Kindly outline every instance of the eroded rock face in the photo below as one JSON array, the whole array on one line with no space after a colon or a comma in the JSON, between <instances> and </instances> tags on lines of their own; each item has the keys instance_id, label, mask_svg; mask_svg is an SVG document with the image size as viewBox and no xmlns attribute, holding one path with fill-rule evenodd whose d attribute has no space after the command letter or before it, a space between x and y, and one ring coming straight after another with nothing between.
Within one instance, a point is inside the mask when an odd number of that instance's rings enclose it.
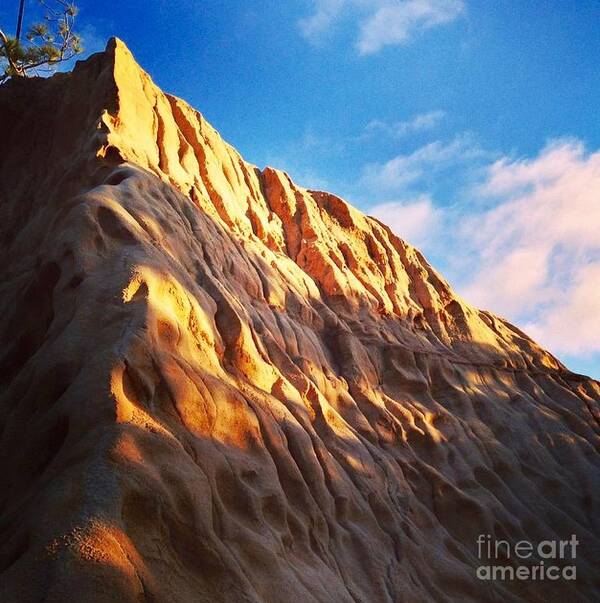
<instances>
[{"instance_id":1,"label":"eroded rock face","mask_svg":"<svg viewBox=\"0 0 600 603\"><path fill-rule=\"evenodd\" d=\"M529 602L598 600L600 384L572 373L507 321L474 308L457 296L418 251L332 194L299 188L284 172L250 166L186 102L162 93L115 39L104 52L51 79L9 83L0 88L0 242L2 251L1 342L0 601L112 601ZM475 575L479 534L510 541L578 538L577 581L481 582Z\"/></svg>"}]
</instances>

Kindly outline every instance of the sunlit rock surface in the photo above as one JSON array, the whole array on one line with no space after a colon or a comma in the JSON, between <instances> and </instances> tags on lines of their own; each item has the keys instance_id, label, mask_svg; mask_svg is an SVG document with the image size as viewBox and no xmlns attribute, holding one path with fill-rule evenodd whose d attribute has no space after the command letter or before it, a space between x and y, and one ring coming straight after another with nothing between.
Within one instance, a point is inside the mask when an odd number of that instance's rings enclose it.
<instances>
[{"instance_id":1,"label":"sunlit rock surface","mask_svg":"<svg viewBox=\"0 0 600 603\"><path fill-rule=\"evenodd\" d=\"M0 88L0 337L0 600L9 603L80 601L251 602L591 602L599 600L600 383L572 373L513 325L460 299L415 249L332 194L305 190L279 170L250 166L191 106L158 90L121 42L112 39L106 51L51 79L10 82ZM512 542L578 538L576 581L483 581L476 578L479 534Z\"/></svg>"}]
</instances>

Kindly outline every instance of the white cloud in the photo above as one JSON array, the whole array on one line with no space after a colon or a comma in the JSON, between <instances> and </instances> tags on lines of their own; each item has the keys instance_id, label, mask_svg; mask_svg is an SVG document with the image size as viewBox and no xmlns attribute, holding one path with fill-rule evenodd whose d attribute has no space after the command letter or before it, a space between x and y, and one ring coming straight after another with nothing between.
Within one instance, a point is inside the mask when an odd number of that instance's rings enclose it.
<instances>
[{"instance_id":1,"label":"white cloud","mask_svg":"<svg viewBox=\"0 0 600 603\"><path fill-rule=\"evenodd\" d=\"M471 134L464 133L448 141L437 140L384 162L367 164L356 181L346 185L349 198L388 225L401 237L426 251L446 276L471 303L506 317L555 354L581 358L600 353L600 151L588 152L581 141L570 139L554 140L532 158L501 157L482 148ZM313 158L331 148L330 141L322 140L308 129L299 144L298 156ZM298 165L290 171L300 184L331 190L331 185L321 181L306 167L314 164ZM442 198L443 206L434 202Z\"/></svg>"},{"instance_id":2,"label":"white cloud","mask_svg":"<svg viewBox=\"0 0 600 603\"><path fill-rule=\"evenodd\" d=\"M460 291L470 302L487 309L492 309L506 316L518 316L532 311L555 293L548 287L549 255L549 247L540 245L520 245L514 249L492 252L485 241L475 248L479 252L476 257L484 260ZM463 249L472 245L473 240L463 242ZM492 239L489 244L494 245Z\"/></svg>"},{"instance_id":3,"label":"white cloud","mask_svg":"<svg viewBox=\"0 0 600 603\"><path fill-rule=\"evenodd\" d=\"M600 150L589 154L580 141L563 139L551 142L534 158L517 160L505 157L488 164L470 197L461 198L451 207L438 208L427 195L408 203L380 203L369 210L400 236L434 251L438 257L452 258L443 271L471 303L504 316L520 326L535 339L557 355L579 355L600 353ZM409 185L422 189L427 175L453 165L458 179L461 172L489 155L459 137L449 143L434 142L408 155L399 156L383 164L368 166L364 176L373 190L405 189ZM466 154L470 159L462 164Z\"/></svg>"},{"instance_id":4,"label":"white cloud","mask_svg":"<svg viewBox=\"0 0 600 603\"><path fill-rule=\"evenodd\" d=\"M583 144L579 140L560 139L549 143L543 151L540 157L534 160L522 160L512 161L506 158L497 161L489 168L489 177L482 188L483 192L491 195L511 193L527 187L551 184L567 174L571 173L580 163L584 150Z\"/></svg>"},{"instance_id":5,"label":"white cloud","mask_svg":"<svg viewBox=\"0 0 600 603\"><path fill-rule=\"evenodd\" d=\"M311 42L320 42L334 24L346 17L356 22L359 30L356 45L358 52L363 55L372 54L389 45L403 44L424 31L453 21L465 11L465 0L315 0L315 11L311 16L300 21L299 26L302 34Z\"/></svg>"},{"instance_id":6,"label":"white cloud","mask_svg":"<svg viewBox=\"0 0 600 603\"><path fill-rule=\"evenodd\" d=\"M442 211L436 208L428 196L423 195L415 200L402 202L387 202L378 204L370 208L368 213L386 224L394 231L402 234L403 238L418 247L426 245L430 236L438 230L441 221Z\"/></svg>"},{"instance_id":7,"label":"white cloud","mask_svg":"<svg viewBox=\"0 0 600 603\"><path fill-rule=\"evenodd\" d=\"M375 53L386 46L406 43L415 35L433 27L451 22L459 16L464 9L464 3L460 0L406 0L402 2L387 3L376 10L361 26L357 46L359 53L363 55Z\"/></svg>"},{"instance_id":8,"label":"white cloud","mask_svg":"<svg viewBox=\"0 0 600 603\"><path fill-rule=\"evenodd\" d=\"M600 260L578 267L575 276L565 294L558 290L555 303L550 306L535 320L524 325L524 329L534 338L550 348L561 353L575 355L581 354L585 355L600 351Z\"/></svg>"},{"instance_id":9,"label":"white cloud","mask_svg":"<svg viewBox=\"0 0 600 603\"><path fill-rule=\"evenodd\" d=\"M423 177L425 173L431 174L446 169L451 166L471 161L482 157L486 154L472 138L468 133L457 136L447 144L439 140L427 144L408 154L401 154L384 163L372 163L365 166L361 180L361 187L374 193L387 192L402 192L411 184Z\"/></svg>"},{"instance_id":10,"label":"white cloud","mask_svg":"<svg viewBox=\"0 0 600 603\"><path fill-rule=\"evenodd\" d=\"M346 0L317 0L314 14L307 18L300 20L299 25L302 34L308 39L314 42L318 40L323 33L331 27L334 22L338 19L348 1Z\"/></svg>"},{"instance_id":11,"label":"white cloud","mask_svg":"<svg viewBox=\"0 0 600 603\"><path fill-rule=\"evenodd\" d=\"M369 137L375 134L383 134L395 138L400 138L408 135L414 133L430 130L436 127L445 116L445 112L441 110L436 110L419 114L408 120L390 123L375 119L369 122L365 128L364 136Z\"/></svg>"},{"instance_id":12,"label":"white cloud","mask_svg":"<svg viewBox=\"0 0 600 603\"><path fill-rule=\"evenodd\" d=\"M548 145L535 159L514 161L504 159L491 165L481 190L497 197L497 203L492 209L468 219L460 232L460 239L474 251L478 268L464 289L465 295L473 302L503 314L527 326L529 332L557 353L567 353L600 351L600 210L600 151L588 155L580 141L560 140Z\"/></svg>"}]
</instances>

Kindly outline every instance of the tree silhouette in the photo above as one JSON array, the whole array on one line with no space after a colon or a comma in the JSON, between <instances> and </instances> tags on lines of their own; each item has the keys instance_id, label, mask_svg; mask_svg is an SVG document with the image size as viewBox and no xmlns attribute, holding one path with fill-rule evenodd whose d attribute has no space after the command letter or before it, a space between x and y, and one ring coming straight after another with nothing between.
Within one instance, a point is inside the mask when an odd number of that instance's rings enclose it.
<instances>
[{"instance_id":1,"label":"tree silhouette","mask_svg":"<svg viewBox=\"0 0 600 603\"><path fill-rule=\"evenodd\" d=\"M0 27L0 68L3 72L0 76L0 84L9 78L24 77L32 73L36 73L53 71L57 64L70 59L82 52L81 40L80 36L73 32L73 28L78 10L75 4L62 0L38 0L45 11L43 22L33 24L25 36L25 43L21 39L21 34L24 6L24 0L20 1L17 34L13 37L8 35Z\"/></svg>"}]
</instances>

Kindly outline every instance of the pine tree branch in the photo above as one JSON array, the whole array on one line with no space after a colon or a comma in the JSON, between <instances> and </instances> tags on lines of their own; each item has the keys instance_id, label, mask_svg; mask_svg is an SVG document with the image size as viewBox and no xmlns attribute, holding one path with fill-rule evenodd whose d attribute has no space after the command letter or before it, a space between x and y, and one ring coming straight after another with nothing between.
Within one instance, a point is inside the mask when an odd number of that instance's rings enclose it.
<instances>
[{"instance_id":1,"label":"pine tree branch","mask_svg":"<svg viewBox=\"0 0 600 603\"><path fill-rule=\"evenodd\" d=\"M4 73L0 75L0 84L11 77L22 77L33 71L37 73L36 69L44 67L44 71L52 71L56 64L69 60L81 52L80 39L73 31L77 8L72 2L65 0L40 0L40 4L45 8L45 23L35 24L31 26L26 36L27 42L23 43L16 39L7 35L0 29L0 59L6 61Z\"/></svg>"},{"instance_id":2,"label":"pine tree branch","mask_svg":"<svg viewBox=\"0 0 600 603\"><path fill-rule=\"evenodd\" d=\"M6 59L9 63L10 73L5 73L0 81L3 82L14 74L19 76L24 74L20 68L15 62L11 52L10 45L10 39L0 28L0 36L2 39L2 46L5 51Z\"/></svg>"}]
</instances>

